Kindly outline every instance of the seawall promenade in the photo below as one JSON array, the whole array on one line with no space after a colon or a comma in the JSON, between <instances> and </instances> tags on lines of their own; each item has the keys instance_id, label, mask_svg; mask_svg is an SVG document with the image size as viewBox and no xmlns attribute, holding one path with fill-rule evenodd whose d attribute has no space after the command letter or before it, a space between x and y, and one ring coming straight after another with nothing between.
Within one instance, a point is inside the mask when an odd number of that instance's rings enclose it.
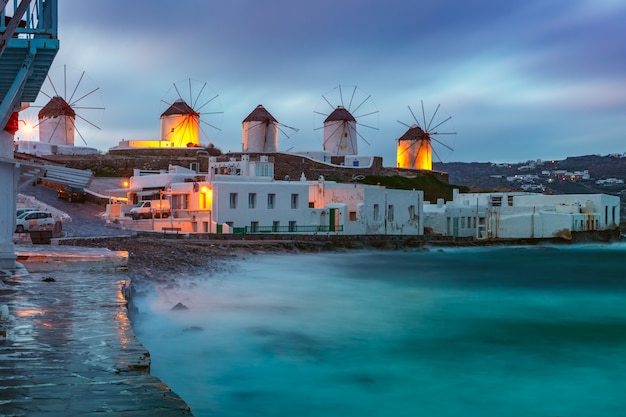
<instances>
[{"instance_id":1,"label":"seawall promenade","mask_svg":"<svg viewBox=\"0 0 626 417\"><path fill-rule=\"evenodd\" d=\"M0 271L0 304L8 307L9 319L0 323L4 336L0 341L0 416L84 416L108 414L118 416L188 416L192 414L185 402L160 380L149 373L150 355L135 336L128 318L126 301L120 293L128 278L124 266L127 254L94 248L31 245L17 248L18 259L23 266L11 271Z\"/></svg>"}]
</instances>

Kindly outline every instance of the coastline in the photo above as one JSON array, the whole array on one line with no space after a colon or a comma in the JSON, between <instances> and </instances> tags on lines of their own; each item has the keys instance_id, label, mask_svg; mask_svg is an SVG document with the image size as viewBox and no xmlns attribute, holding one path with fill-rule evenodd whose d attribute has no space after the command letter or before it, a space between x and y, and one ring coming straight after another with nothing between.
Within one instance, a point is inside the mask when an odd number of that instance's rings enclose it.
<instances>
[{"instance_id":1,"label":"coastline","mask_svg":"<svg viewBox=\"0 0 626 417\"><path fill-rule=\"evenodd\" d=\"M431 247L466 247L518 245L529 246L546 244L565 245L584 243L609 243L623 240L618 229L608 232L574 233L571 240L558 238L548 239L501 239L477 240L472 238L448 237L428 235L417 236L343 235L229 235L199 234L195 235L152 232L139 232L135 235L123 237L115 236L88 238L73 238L59 239L57 244L64 245L105 248L115 251L121 250L128 251L128 270L131 278L140 281L167 282L171 281L171 274L188 274L200 268L206 268L210 271L224 267L227 262L249 255L276 253L338 252L350 250L427 250Z\"/></svg>"}]
</instances>

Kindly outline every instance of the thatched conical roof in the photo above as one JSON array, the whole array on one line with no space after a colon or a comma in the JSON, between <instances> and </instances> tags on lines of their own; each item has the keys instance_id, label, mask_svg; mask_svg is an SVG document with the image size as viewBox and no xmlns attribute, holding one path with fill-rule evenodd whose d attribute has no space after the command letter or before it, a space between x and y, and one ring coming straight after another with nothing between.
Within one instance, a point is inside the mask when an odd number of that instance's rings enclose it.
<instances>
[{"instance_id":1,"label":"thatched conical roof","mask_svg":"<svg viewBox=\"0 0 626 417\"><path fill-rule=\"evenodd\" d=\"M356 122L356 120L350 112L342 106L338 106L324 121L324 123L335 121L351 121Z\"/></svg>"},{"instance_id":2,"label":"thatched conical roof","mask_svg":"<svg viewBox=\"0 0 626 417\"><path fill-rule=\"evenodd\" d=\"M162 113L160 117L163 117L175 115L197 115L198 113L182 99L178 99L166 110Z\"/></svg>"},{"instance_id":3,"label":"thatched conical roof","mask_svg":"<svg viewBox=\"0 0 626 417\"><path fill-rule=\"evenodd\" d=\"M271 123L279 123L263 106L259 104L243 121L242 123L255 121L259 122L263 122L268 124Z\"/></svg>"},{"instance_id":4,"label":"thatched conical roof","mask_svg":"<svg viewBox=\"0 0 626 417\"><path fill-rule=\"evenodd\" d=\"M59 117L60 116L66 116L75 117L76 114L72 107L60 96L55 96L38 112L38 119Z\"/></svg>"},{"instance_id":5,"label":"thatched conical roof","mask_svg":"<svg viewBox=\"0 0 626 417\"><path fill-rule=\"evenodd\" d=\"M411 140L419 140L428 139L428 135L418 126L414 124L397 140L403 141L404 140L410 141Z\"/></svg>"}]
</instances>

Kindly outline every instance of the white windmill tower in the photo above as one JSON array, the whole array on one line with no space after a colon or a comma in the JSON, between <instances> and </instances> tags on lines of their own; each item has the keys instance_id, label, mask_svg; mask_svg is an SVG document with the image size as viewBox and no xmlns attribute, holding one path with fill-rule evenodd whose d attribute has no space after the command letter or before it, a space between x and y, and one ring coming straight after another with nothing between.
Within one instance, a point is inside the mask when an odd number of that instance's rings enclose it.
<instances>
[{"instance_id":1,"label":"white windmill tower","mask_svg":"<svg viewBox=\"0 0 626 417\"><path fill-rule=\"evenodd\" d=\"M369 141L357 130L357 125L378 131L378 127L372 126L374 120L367 124L359 122L364 118L377 115L378 111L375 107L370 96L354 87L339 86L322 96L325 104L323 106L327 109L326 105L330 106L331 112L327 113L315 110L315 113L324 116L323 127L323 150L334 156L359 155L358 145L359 139L370 145Z\"/></svg>"},{"instance_id":2,"label":"white windmill tower","mask_svg":"<svg viewBox=\"0 0 626 417\"><path fill-rule=\"evenodd\" d=\"M358 148L356 124L356 120L350 112L340 105L332 112L328 116L324 121L324 138L323 142L324 150L329 152L333 155L358 155Z\"/></svg>"},{"instance_id":3,"label":"white windmill tower","mask_svg":"<svg viewBox=\"0 0 626 417\"><path fill-rule=\"evenodd\" d=\"M200 115L182 99L178 99L167 108L160 116L160 140L170 142L171 147L191 147L200 145Z\"/></svg>"},{"instance_id":4,"label":"white windmill tower","mask_svg":"<svg viewBox=\"0 0 626 417\"><path fill-rule=\"evenodd\" d=\"M49 143L55 145L65 145L74 146L76 113L70 104L63 98L59 96L53 96L49 101L38 113L38 124L40 141Z\"/></svg>"},{"instance_id":5,"label":"white windmill tower","mask_svg":"<svg viewBox=\"0 0 626 417\"><path fill-rule=\"evenodd\" d=\"M203 124L217 131L222 130L216 125L220 123L222 112L218 94L212 94L207 87L207 83L190 79L173 84L161 101L167 108L160 116L160 140L169 142L171 147L180 148L201 146L201 133L211 143L209 136L202 127ZM220 120L212 120L212 124L205 120L201 120L201 116L215 118L219 116Z\"/></svg>"},{"instance_id":6,"label":"white windmill tower","mask_svg":"<svg viewBox=\"0 0 626 417\"><path fill-rule=\"evenodd\" d=\"M242 152L261 153L274 153L278 151L278 144L279 124L277 120L266 110L264 106L259 104L242 122Z\"/></svg>"},{"instance_id":7,"label":"white windmill tower","mask_svg":"<svg viewBox=\"0 0 626 417\"><path fill-rule=\"evenodd\" d=\"M267 110L263 105L258 105L242 122L242 151L254 153L274 153L279 152L278 146L279 132L283 134L287 139L291 136L283 129L285 128L297 133L299 129L279 123Z\"/></svg>"},{"instance_id":8,"label":"white windmill tower","mask_svg":"<svg viewBox=\"0 0 626 417\"><path fill-rule=\"evenodd\" d=\"M442 163L440 155L433 147L433 142L450 151L454 149L436 136L456 135L456 132L442 132L437 129L447 123L451 120L451 116L447 117L440 112L439 113L440 105L438 105L427 123L423 102L421 102L422 112L422 121L418 120L410 106L408 108L415 122L412 126L398 120L398 122L408 127L408 130L398 139L397 148L397 168L404 168L428 170L433 170L433 155Z\"/></svg>"}]
</instances>

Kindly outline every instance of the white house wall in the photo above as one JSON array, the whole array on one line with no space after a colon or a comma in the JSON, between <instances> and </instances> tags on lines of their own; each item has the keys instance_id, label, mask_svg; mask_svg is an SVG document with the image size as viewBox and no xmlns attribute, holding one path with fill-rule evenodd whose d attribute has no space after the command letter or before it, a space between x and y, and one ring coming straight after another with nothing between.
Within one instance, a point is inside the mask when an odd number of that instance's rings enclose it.
<instances>
[{"instance_id":1,"label":"white house wall","mask_svg":"<svg viewBox=\"0 0 626 417\"><path fill-rule=\"evenodd\" d=\"M329 182L323 182L311 187L312 198L315 202L316 207L327 207L333 204L345 204L347 210L344 230L345 234L378 234L423 235L423 192L418 190L395 190L377 186L357 184L348 184ZM393 213L389 214L392 206Z\"/></svg>"},{"instance_id":2,"label":"white house wall","mask_svg":"<svg viewBox=\"0 0 626 417\"><path fill-rule=\"evenodd\" d=\"M311 219L308 208L309 200L309 183L296 181L290 182L226 182L214 181L212 185L213 193L213 220L219 224L230 223L235 227L251 226L252 222L256 222L260 226L271 226L278 222L279 226L288 226L291 221L297 226L311 225ZM268 194L274 194L274 208L268 208ZM237 200L236 207L230 208L231 193L235 194ZM254 207L250 208L250 193L256 194ZM297 195L297 208L292 208L292 193Z\"/></svg>"},{"instance_id":3,"label":"white house wall","mask_svg":"<svg viewBox=\"0 0 626 417\"><path fill-rule=\"evenodd\" d=\"M18 152L26 153L34 155L80 155L97 154L100 152L95 148L67 145L58 145L44 142L32 141L17 141L18 148Z\"/></svg>"},{"instance_id":4,"label":"white house wall","mask_svg":"<svg viewBox=\"0 0 626 417\"><path fill-rule=\"evenodd\" d=\"M571 232L582 231L607 230L617 227L619 219L620 203L618 197L603 194L575 195L546 195L535 193L473 193L461 194L455 191L452 203L433 205L426 205L424 225L434 233L449 236L472 236L498 238L538 238L571 237Z\"/></svg>"},{"instance_id":5,"label":"white house wall","mask_svg":"<svg viewBox=\"0 0 626 417\"><path fill-rule=\"evenodd\" d=\"M619 197L605 194L577 194L551 195L531 194L517 197L514 204L522 206L542 206L579 205L582 212L591 213L595 214L599 220L598 231L619 226L620 204Z\"/></svg>"},{"instance_id":6,"label":"white house wall","mask_svg":"<svg viewBox=\"0 0 626 417\"><path fill-rule=\"evenodd\" d=\"M158 188L165 187L171 184L187 180L191 180L198 175L195 171L178 166L170 166L168 171L163 170L157 173L149 173L145 175L141 175L141 170L137 169L134 170L134 174L130 179L130 188L134 190L138 190L150 188Z\"/></svg>"},{"instance_id":7,"label":"white house wall","mask_svg":"<svg viewBox=\"0 0 626 417\"><path fill-rule=\"evenodd\" d=\"M385 203L385 233L397 235L419 235L423 234L423 192L415 190L402 190L384 189ZM393 205L393 216L390 215L390 209ZM412 207L412 212L409 211Z\"/></svg>"}]
</instances>

